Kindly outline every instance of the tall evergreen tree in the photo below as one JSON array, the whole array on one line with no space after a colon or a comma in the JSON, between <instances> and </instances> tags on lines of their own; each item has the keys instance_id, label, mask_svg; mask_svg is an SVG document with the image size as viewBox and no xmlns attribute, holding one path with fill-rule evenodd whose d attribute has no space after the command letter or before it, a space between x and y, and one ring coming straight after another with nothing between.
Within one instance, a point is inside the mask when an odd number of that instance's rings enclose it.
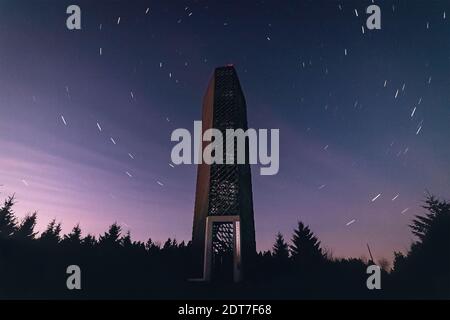
<instances>
[{"instance_id":1,"label":"tall evergreen tree","mask_svg":"<svg viewBox=\"0 0 450 320\"><path fill-rule=\"evenodd\" d=\"M129 250L133 247L133 243L131 239L131 235L130 231L127 231L126 235L120 240L121 244L124 248Z\"/></svg>"},{"instance_id":2,"label":"tall evergreen tree","mask_svg":"<svg viewBox=\"0 0 450 320\"><path fill-rule=\"evenodd\" d=\"M120 243L120 238L122 230L120 226L115 222L110 226L108 231L103 234L105 235L100 236L99 241L99 245L109 247L114 247L119 245Z\"/></svg>"},{"instance_id":3,"label":"tall evergreen tree","mask_svg":"<svg viewBox=\"0 0 450 320\"><path fill-rule=\"evenodd\" d=\"M164 244L162 249L166 251L171 249L172 247L172 242L171 238L168 238Z\"/></svg>"},{"instance_id":4,"label":"tall evergreen tree","mask_svg":"<svg viewBox=\"0 0 450 320\"><path fill-rule=\"evenodd\" d=\"M285 241L283 236L279 231L276 236L276 238L275 242L273 246L273 255L272 255L275 259L282 260L287 260L289 257L289 247L287 243Z\"/></svg>"},{"instance_id":5,"label":"tall evergreen tree","mask_svg":"<svg viewBox=\"0 0 450 320\"><path fill-rule=\"evenodd\" d=\"M64 235L63 239L63 243L65 244L74 245L80 245L82 241L81 235L82 233L80 226L77 224L68 235Z\"/></svg>"},{"instance_id":6,"label":"tall evergreen tree","mask_svg":"<svg viewBox=\"0 0 450 320\"><path fill-rule=\"evenodd\" d=\"M52 245L58 244L61 240L61 235L60 237L61 229L61 223L56 223L56 219L53 219L48 225L46 229L41 235L39 239L42 242L47 244Z\"/></svg>"},{"instance_id":7,"label":"tall evergreen tree","mask_svg":"<svg viewBox=\"0 0 450 320\"><path fill-rule=\"evenodd\" d=\"M160 252L160 245L157 243L153 242L151 238L149 238L145 245L145 247L147 251L150 255L154 255Z\"/></svg>"},{"instance_id":8,"label":"tall evergreen tree","mask_svg":"<svg viewBox=\"0 0 450 320\"><path fill-rule=\"evenodd\" d=\"M14 237L18 239L27 240L34 240L37 234L38 233L34 231L35 225L36 227L37 213L35 212L33 213L28 215L24 217L20 224L17 228L16 232L14 233Z\"/></svg>"},{"instance_id":9,"label":"tall evergreen tree","mask_svg":"<svg viewBox=\"0 0 450 320\"><path fill-rule=\"evenodd\" d=\"M433 229L445 223L449 219L450 211L450 202L440 201L430 194L425 201L425 205L423 207L429 212L422 216L416 215L410 226L414 235L418 237L421 243L428 240L433 234L430 232L435 231Z\"/></svg>"},{"instance_id":10,"label":"tall evergreen tree","mask_svg":"<svg viewBox=\"0 0 450 320\"><path fill-rule=\"evenodd\" d=\"M310 229L301 222L299 220L297 229L295 229L292 239L292 245L290 245L290 250L293 260L303 264L314 264L320 262L320 260L324 259L324 255L320 246L320 242Z\"/></svg>"},{"instance_id":11,"label":"tall evergreen tree","mask_svg":"<svg viewBox=\"0 0 450 320\"><path fill-rule=\"evenodd\" d=\"M89 248L93 248L97 244L97 240L96 240L95 236L91 235L92 234L87 234L82 240L81 242L82 246Z\"/></svg>"},{"instance_id":12,"label":"tall evergreen tree","mask_svg":"<svg viewBox=\"0 0 450 320\"><path fill-rule=\"evenodd\" d=\"M428 212L421 216L416 215L410 226L412 233L419 239L412 244L410 249L405 255L401 253L395 253L395 257L393 271L393 275L399 288L406 288L404 293L415 297L424 298L449 296L450 270L450 202L441 201L430 195L426 198L424 207ZM413 283L413 286L404 285Z\"/></svg>"},{"instance_id":13,"label":"tall evergreen tree","mask_svg":"<svg viewBox=\"0 0 450 320\"><path fill-rule=\"evenodd\" d=\"M0 209L0 239L5 238L11 237L17 229L17 220L12 209L14 204L14 195L5 200L3 205Z\"/></svg>"}]
</instances>

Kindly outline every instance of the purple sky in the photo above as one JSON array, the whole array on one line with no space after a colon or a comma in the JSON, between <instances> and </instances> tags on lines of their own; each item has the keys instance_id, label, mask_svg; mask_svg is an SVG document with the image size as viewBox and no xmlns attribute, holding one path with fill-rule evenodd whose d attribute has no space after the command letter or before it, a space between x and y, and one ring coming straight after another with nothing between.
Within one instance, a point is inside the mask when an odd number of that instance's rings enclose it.
<instances>
[{"instance_id":1,"label":"purple sky","mask_svg":"<svg viewBox=\"0 0 450 320\"><path fill-rule=\"evenodd\" d=\"M367 256L366 243L370 243L376 258L391 258L394 250L406 251L413 239L407 226L413 215L423 213L420 207L426 190L448 199L450 187L448 140L450 136L450 39L449 4L439 0L431 3L387 1L382 4L382 30L360 32L365 20L364 10L371 1L339 1L296 2L288 9L279 7L276 1L211 3L151 1L118 1L114 3L81 1L83 30L69 32L65 26L66 1L10 1L0 3L0 186L0 198L16 193L18 217L37 210L39 231L52 219L62 222L64 233L79 222L84 233L102 233L115 220L131 232L134 239L163 241L169 237L190 241L192 226L196 172L194 164L170 168L171 132L178 127L193 130L193 120L200 120L202 97L214 68L231 62L235 64L247 100L249 126L255 128L280 128L280 170L277 176L259 176L259 166L253 167L253 189L257 244L259 251L270 248L278 230L289 239L298 219L310 225L324 245L336 256Z\"/></svg>"}]
</instances>

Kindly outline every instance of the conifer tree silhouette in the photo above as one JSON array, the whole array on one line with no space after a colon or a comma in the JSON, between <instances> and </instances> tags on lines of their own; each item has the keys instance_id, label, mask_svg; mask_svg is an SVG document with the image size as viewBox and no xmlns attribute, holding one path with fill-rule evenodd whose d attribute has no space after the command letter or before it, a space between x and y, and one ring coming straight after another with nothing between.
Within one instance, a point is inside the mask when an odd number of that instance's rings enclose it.
<instances>
[{"instance_id":1,"label":"conifer tree silhouette","mask_svg":"<svg viewBox=\"0 0 450 320\"><path fill-rule=\"evenodd\" d=\"M287 243L285 241L283 236L279 231L276 236L276 238L275 242L273 246L273 253L272 255L275 259L283 261L287 261L289 257L289 247Z\"/></svg>"},{"instance_id":2,"label":"conifer tree silhouette","mask_svg":"<svg viewBox=\"0 0 450 320\"><path fill-rule=\"evenodd\" d=\"M428 241L435 240L431 238L438 236L437 232L444 232L441 227L448 226L448 221L450 213L450 203L444 201L440 201L433 196L429 195L425 201L425 205L423 207L429 212L422 216L416 215L410 226L413 234L419 238L420 243L424 243ZM440 237L444 234L439 234ZM446 234L450 234L447 231Z\"/></svg>"},{"instance_id":3,"label":"conifer tree silhouette","mask_svg":"<svg viewBox=\"0 0 450 320\"><path fill-rule=\"evenodd\" d=\"M11 237L17 229L17 220L12 209L14 202L14 196L10 196L5 200L3 205L0 209L0 239L4 238L3 239Z\"/></svg>"},{"instance_id":4,"label":"conifer tree silhouette","mask_svg":"<svg viewBox=\"0 0 450 320\"><path fill-rule=\"evenodd\" d=\"M126 235L120 240L120 242L123 248L128 249L126 250L131 250L133 247L133 243L131 239L131 235L130 231L127 231Z\"/></svg>"},{"instance_id":5,"label":"conifer tree silhouette","mask_svg":"<svg viewBox=\"0 0 450 320\"><path fill-rule=\"evenodd\" d=\"M152 239L150 238L149 238L145 245L145 248L150 255L155 255L160 252L161 249L159 244L158 243L154 243Z\"/></svg>"},{"instance_id":6,"label":"conifer tree silhouette","mask_svg":"<svg viewBox=\"0 0 450 320\"><path fill-rule=\"evenodd\" d=\"M306 265L312 265L319 262L324 259L324 256L321 248L320 247L320 242L310 229L301 222L299 220L298 224L297 229L295 229L292 239L292 243L290 246L290 251L293 261Z\"/></svg>"},{"instance_id":7,"label":"conifer tree silhouette","mask_svg":"<svg viewBox=\"0 0 450 320\"><path fill-rule=\"evenodd\" d=\"M67 245L76 246L80 245L82 241L81 234L82 236L82 232L80 227L78 223L76 226L74 226L72 230L69 234L65 235L64 236L62 242Z\"/></svg>"},{"instance_id":8,"label":"conifer tree silhouette","mask_svg":"<svg viewBox=\"0 0 450 320\"><path fill-rule=\"evenodd\" d=\"M97 243L96 237L90 234L88 234L82 239L81 244L83 247L92 248L96 246L98 242Z\"/></svg>"},{"instance_id":9,"label":"conifer tree silhouette","mask_svg":"<svg viewBox=\"0 0 450 320\"><path fill-rule=\"evenodd\" d=\"M410 249L406 255L396 252L395 255L393 274L398 286L406 286L403 290L407 294L422 298L439 297L445 296L450 297L450 206L449 202L439 200L432 195L428 195L423 208L428 211L423 215L416 215L410 226L412 233L419 239L412 244Z\"/></svg>"},{"instance_id":10,"label":"conifer tree silhouette","mask_svg":"<svg viewBox=\"0 0 450 320\"><path fill-rule=\"evenodd\" d=\"M171 238L168 238L164 244L162 249L166 251L170 250L172 247L172 242Z\"/></svg>"},{"instance_id":11,"label":"conifer tree silhouette","mask_svg":"<svg viewBox=\"0 0 450 320\"><path fill-rule=\"evenodd\" d=\"M99 237L99 241L98 242L100 246L107 247L111 248L116 247L120 244L120 238L122 230L120 226L115 221L109 228L109 230Z\"/></svg>"},{"instance_id":12,"label":"conifer tree silhouette","mask_svg":"<svg viewBox=\"0 0 450 320\"><path fill-rule=\"evenodd\" d=\"M34 229L36 225L37 215L36 211L33 213L28 215L24 217L14 234L14 238L16 238L22 240L34 240L38 232L34 232Z\"/></svg>"},{"instance_id":13,"label":"conifer tree silhouette","mask_svg":"<svg viewBox=\"0 0 450 320\"><path fill-rule=\"evenodd\" d=\"M54 245L58 244L61 240L61 235L60 237L61 229L61 223L56 223L56 219L53 219L48 225L46 229L41 235L39 239L41 243L43 243L47 245Z\"/></svg>"},{"instance_id":14,"label":"conifer tree silhouette","mask_svg":"<svg viewBox=\"0 0 450 320\"><path fill-rule=\"evenodd\" d=\"M69 234L61 236L61 224L52 220L38 238L35 230L37 213L29 214L18 223L13 211L15 197L9 197L0 208L0 297L10 298L13 291L18 298L35 297L64 297L69 294L64 285L64 271L69 264L80 265L89 282L90 291L84 291L88 298L92 292L98 298L123 297L124 292L132 292L139 298L147 297L160 298L162 294L172 297L185 289L191 293L185 283L189 275L183 266L190 263L190 243L170 238L161 245L149 238L147 242L133 241L129 230L123 237L121 227L115 222L97 241L95 236L88 234L83 238L80 226L76 225ZM317 295L334 292L337 297L359 298L369 293L365 285L367 263L361 259L349 258L333 259L326 257L320 242L308 226L299 221L293 233L291 245L287 244L282 234L278 232L272 250L258 253L258 267L253 276L258 282L257 291L248 285L249 298L271 292L282 292L283 298L311 297L311 289L315 289ZM409 228L417 239L406 254L396 252L393 271L383 273L383 297L396 294L395 297L434 298L450 297L450 204L430 196L425 201L426 214L414 217ZM246 278L251 283L254 278ZM112 277L117 281L111 282Z\"/></svg>"}]
</instances>

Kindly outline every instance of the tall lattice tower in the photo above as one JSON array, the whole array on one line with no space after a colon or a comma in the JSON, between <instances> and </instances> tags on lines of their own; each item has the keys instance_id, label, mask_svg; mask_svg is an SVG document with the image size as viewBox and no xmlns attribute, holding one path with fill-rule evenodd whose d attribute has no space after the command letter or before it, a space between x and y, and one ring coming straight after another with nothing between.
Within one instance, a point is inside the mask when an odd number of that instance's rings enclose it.
<instances>
[{"instance_id":1,"label":"tall lattice tower","mask_svg":"<svg viewBox=\"0 0 450 320\"><path fill-rule=\"evenodd\" d=\"M192 242L195 276L207 280L232 277L236 281L242 280L242 276L251 264L256 252L251 176L250 166L248 161L249 153L248 139L245 143L246 164L225 164L227 155L225 151L226 129L240 129L247 130L246 102L241 88L237 74L233 66L215 68L213 76L209 83L203 102L202 121L202 133L211 128L220 130L224 138L224 164L199 164L198 169ZM210 142L202 142L202 152L205 147ZM236 150L236 142L234 159L237 159Z\"/></svg>"}]
</instances>

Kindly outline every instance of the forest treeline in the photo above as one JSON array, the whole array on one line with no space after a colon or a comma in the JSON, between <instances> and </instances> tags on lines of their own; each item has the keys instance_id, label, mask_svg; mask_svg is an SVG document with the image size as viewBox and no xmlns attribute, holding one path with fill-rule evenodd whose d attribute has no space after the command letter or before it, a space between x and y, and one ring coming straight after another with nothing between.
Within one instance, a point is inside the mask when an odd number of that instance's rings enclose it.
<instances>
[{"instance_id":1,"label":"forest treeline","mask_svg":"<svg viewBox=\"0 0 450 320\"><path fill-rule=\"evenodd\" d=\"M190 243L180 242L170 238L161 244L150 239L145 242L132 240L130 232L124 232L118 223L112 224L107 231L97 237L90 234L84 235L80 226L76 225L70 233L62 235L61 224L53 220L41 234L36 231L37 213L29 214L19 221L14 212L15 200L13 196L6 199L0 209L0 299L45 299L112 298L131 299L136 298L153 299L222 298L285 299L344 298L361 299L431 298L450 299L450 203L429 195L424 202L424 214L416 216L411 222L410 228L415 240L406 253L396 252L392 268L383 261L373 261L360 258L335 258L325 250L317 237L309 227L300 222L295 227L292 235L287 241L280 232L276 236L272 250L258 253L245 282L239 284L190 282ZM380 290L369 290L366 285L367 277L367 266L378 263L382 268ZM82 290L68 290L66 284L68 276L66 270L69 265L77 265L81 268Z\"/></svg>"}]
</instances>

